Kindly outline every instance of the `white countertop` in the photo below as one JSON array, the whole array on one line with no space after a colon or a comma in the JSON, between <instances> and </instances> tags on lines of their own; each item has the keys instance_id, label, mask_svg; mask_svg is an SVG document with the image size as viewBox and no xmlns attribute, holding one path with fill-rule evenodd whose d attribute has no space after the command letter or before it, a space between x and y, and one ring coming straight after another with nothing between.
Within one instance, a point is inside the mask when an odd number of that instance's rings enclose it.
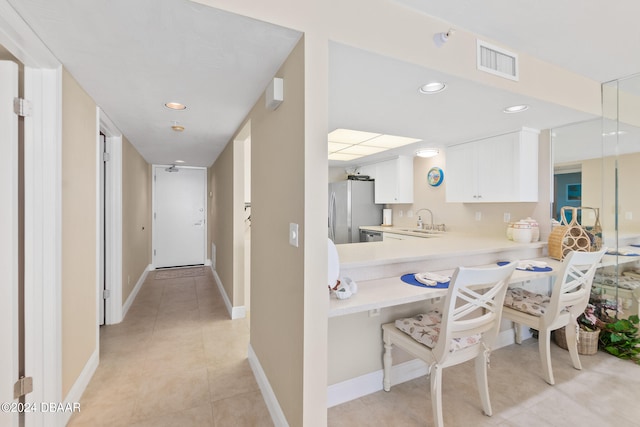
<instances>
[{"instance_id":1,"label":"white countertop","mask_svg":"<svg viewBox=\"0 0 640 427\"><path fill-rule=\"evenodd\" d=\"M519 243L511 241L505 237L484 237L470 236L464 233L442 232L435 237L397 241L367 242L336 245L340 259L341 268L364 267L376 265L383 263L398 263L419 261L425 259L435 259L467 256L471 255L506 252L524 249L539 249L547 247L547 242ZM366 229L385 229L388 227L366 227ZM387 231L396 233L392 227Z\"/></svg>"},{"instance_id":2,"label":"white countertop","mask_svg":"<svg viewBox=\"0 0 640 427\"><path fill-rule=\"evenodd\" d=\"M441 297L445 296L448 290L447 288L432 288L415 286L405 283L398 277L378 279L358 282L358 293L347 299L339 300L332 294L330 300L329 317L334 317L372 310ZM510 284L520 283L529 280L554 276L560 271L563 262L547 258L540 258L536 260L545 262L554 270L549 272L537 272L516 270L511 277ZM442 270L435 273L447 276L451 276L454 270ZM485 267L494 267L494 264Z\"/></svg>"}]
</instances>

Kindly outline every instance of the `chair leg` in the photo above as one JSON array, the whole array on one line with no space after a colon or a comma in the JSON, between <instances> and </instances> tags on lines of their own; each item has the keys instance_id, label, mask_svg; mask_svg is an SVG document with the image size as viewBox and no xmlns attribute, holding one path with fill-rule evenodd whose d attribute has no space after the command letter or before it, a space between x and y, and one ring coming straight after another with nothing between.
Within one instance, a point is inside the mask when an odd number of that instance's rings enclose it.
<instances>
[{"instance_id":1,"label":"chair leg","mask_svg":"<svg viewBox=\"0 0 640 427\"><path fill-rule=\"evenodd\" d=\"M488 384L487 365L487 354L483 351L476 357L475 362L476 380L481 402L485 415L490 416L492 415L492 410L490 401Z\"/></svg>"},{"instance_id":2,"label":"chair leg","mask_svg":"<svg viewBox=\"0 0 640 427\"><path fill-rule=\"evenodd\" d=\"M434 421L436 427L444 427L442 408L442 367L438 365L433 365L430 370L431 398L432 402L432 406Z\"/></svg>"},{"instance_id":3,"label":"chair leg","mask_svg":"<svg viewBox=\"0 0 640 427\"><path fill-rule=\"evenodd\" d=\"M577 344L577 335L575 326L570 324L565 327L565 333L567 345L571 358L574 368L580 371L582 368L578 353Z\"/></svg>"},{"instance_id":4,"label":"chair leg","mask_svg":"<svg viewBox=\"0 0 640 427\"><path fill-rule=\"evenodd\" d=\"M521 325L515 322L513 322L513 326L515 334L515 342L518 344L522 344L522 342Z\"/></svg>"},{"instance_id":5,"label":"chair leg","mask_svg":"<svg viewBox=\"0 0 640 427\"><path fill-rule=\"evenodd\" d=\"M390 391L391 381L390 374L391 376L392 360L392 344L391 339L385 331L383 333L384 349L385 349L383 357L383 388L386 392Z\"/></svg>"},{"instance_id":6,"label":"chair leg","mask_svg":"<svg viewBox=\"0 0 640 427\"><path fill-rule=\"evenodd\" d=\"M550 352L550 330L541 328L538 333L539 348L542 370L545 381L551 385L555 384L551 365Z\"/></svg>"}]
</instances>

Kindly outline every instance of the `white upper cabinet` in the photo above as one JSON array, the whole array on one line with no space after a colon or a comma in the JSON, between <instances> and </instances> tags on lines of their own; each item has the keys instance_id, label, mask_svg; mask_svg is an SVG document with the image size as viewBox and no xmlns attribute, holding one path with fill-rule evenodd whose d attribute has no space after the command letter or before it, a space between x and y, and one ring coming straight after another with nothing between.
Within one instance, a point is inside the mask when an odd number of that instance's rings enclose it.
<instances>
[{"instance_id":1,"label":"white upper cabinet","mask_svg":"<svg viewBox=\"0 0 640 427\"><path fill-rule=\"evenodd\" d=\"M360 174L368 175L375 179L375 203L380 204L409 203L413 203L413 158L408 156L399 156L396 158L360 167Z\"/></svg>"},{"instance_id":2,"label":"white upper cabinet","mask_svg":"<svg viewBox=\"0 0 640 427\"><path fill-rule=\"evenodd\" d=\"M446 160L447 169L446 196L447 202L536 202L538 198L538 130L524 129L519 132L511 133L449 147L447 151Z\"/></svg>"}]
</instances>

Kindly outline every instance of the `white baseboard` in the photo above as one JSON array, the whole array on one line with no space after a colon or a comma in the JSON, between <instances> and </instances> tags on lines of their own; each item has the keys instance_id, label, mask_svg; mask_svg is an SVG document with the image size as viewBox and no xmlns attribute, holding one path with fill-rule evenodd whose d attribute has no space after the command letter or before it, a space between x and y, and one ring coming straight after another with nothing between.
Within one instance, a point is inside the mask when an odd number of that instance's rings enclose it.
<instances>
[{"instance_id":1,"label":"white baseboard","mask_svg":"<svg viewBox=\"0 0 640 427\"><path fill-rule=\"evenodd\" d=\"M204 265L207 266L212 266L212 262L211 259L206 259Z\"/></svg>"},{"instance_id":2,"label":"white baseboard","mask_svg":"<svg viewBox=\"0 0 640 427\"><path fill-rule=\"evenodd\" d=\"M212 273L217 286L219 291L223 298L226 307L231 319L237 319L246 317L246 310L245 306L239 306L233 307L229 299L219 276L212 266L211 267Z\"/></svg>"},{"instance_id":3,"label":"white baseboard","mask_svg":"<svg viewBox=\"0 0 640 427\"><path fill-rule=\"evenodd\" d=\"M97 348L90 357L84 367L82 371L68 393L63 402L65 405L80 402L81 397L95 372L99 364L99 348ZM67 425L74 412L63 411L63 421L62 425Z\"/></svg>"},{"instance_id":4,"label":"white baseboard","mask_svg":"<svg viewBox=\"0 0 640 427\"><path fill-rule=\"evenodd\" d=\"M328 407L332 407L376 392L383 389L383 370L379 370L352 379L328 386ZM391 382L392 386L421 377L428 373L428 366L421 360L416 359L399 364L392 367L391 378Z\"/></svg>"},{"instance_id":5,"label":"white baseboard","mask_svg":"<svg viewBox=\"0 0 640 427\"><path fill-rule=\"evenodd\" d=\"M248 359L253 372L262 394L264 400L271 416L273 422L276 427L288 427L288 423L275 395L257 357L250 344L249 346L248 351Z\"/></svg>"},{"instance_id":6,"label":"white baseboard","mask_svg":"<svg viewBox=\"0 0 640 427\"><path fill-rule=\"evenodd\" d=\"M145 280L150 270L154 270L154 268L150 263L144 271L138 280L132 291L123 306L122 315L122 319L124 319L128 311L133 303Z\"/></svg>"}]
</instances>

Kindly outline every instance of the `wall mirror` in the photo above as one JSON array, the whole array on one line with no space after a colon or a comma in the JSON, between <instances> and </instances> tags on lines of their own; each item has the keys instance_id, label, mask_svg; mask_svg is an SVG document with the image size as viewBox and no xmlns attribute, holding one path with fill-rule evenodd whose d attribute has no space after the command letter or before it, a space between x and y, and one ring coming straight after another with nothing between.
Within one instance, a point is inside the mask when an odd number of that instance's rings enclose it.
<instances>
[{"instance_id":1,"label":"wall mirror","mask_svg":"<svg viewBox=\"0 0 640 427\"><path fill-rule=\"evenodd\" d=\"M554 177L552 215L558 220L561 206L586 206L599 208L604 244L613 251L637 248L640 254L640 199L637 195L637 186L640 181L640 74L602 84L602 117L558 128L552 130ZM621 255L616 258L615 265L608 269L614 289L613 299L623 304L622 309L624 314L624 298L619 298L625 291L620 289L620 276L627 270L638 267L637 262L631 262L627 256ZM594 218L580 218L587 223Z\"/></svg>"}]
</instances>

